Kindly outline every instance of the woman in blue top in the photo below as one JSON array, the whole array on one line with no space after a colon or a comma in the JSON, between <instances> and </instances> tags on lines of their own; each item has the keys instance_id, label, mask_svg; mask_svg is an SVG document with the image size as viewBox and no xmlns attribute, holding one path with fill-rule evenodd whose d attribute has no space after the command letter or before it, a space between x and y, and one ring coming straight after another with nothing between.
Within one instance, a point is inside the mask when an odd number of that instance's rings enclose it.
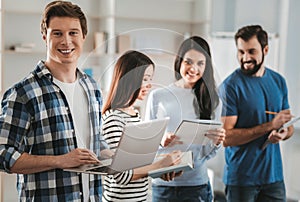
<instances>
[{"instance_id":1,"label":"woman in blue top","mask_svg":"<svg viewBox=\"0 0 300 202\"><path fill-rule=\"evenodd\" d=\"M175 62L174 68L177 81L164 88L157 89L150 93L146 110L146 119L154 119L169 116L170 120L167 130L169 131L162 140L162 146L166 147L180 142L179 137L176 137L173 133L183 119L205 119L209 120L221 116L216 116L217 108L220 109L219 104L219 100L213 75L213 71L209 46L205 40L197 36L193 36L182 43L179 49ZM194 170L184 172L182 176L177 177L172 180L174 176L167 175L163 177L165 179L155 179L152 181L153 189L153 201L212 201L212 193L207 172L206 160L212 158L216 153L225 136L225 130L221 128L210 132L208 136L211 140L207 144L203 145L196 144L182 145L183 150L192 150L194 158ZM160 152L164 149L163 147Z\"/></svg>"}]
</instances>

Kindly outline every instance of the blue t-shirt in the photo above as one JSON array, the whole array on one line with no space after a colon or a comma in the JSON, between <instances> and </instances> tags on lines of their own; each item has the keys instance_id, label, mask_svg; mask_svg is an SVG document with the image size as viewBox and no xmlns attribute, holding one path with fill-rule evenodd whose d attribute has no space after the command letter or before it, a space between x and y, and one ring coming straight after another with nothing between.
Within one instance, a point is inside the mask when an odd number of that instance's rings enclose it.
<instances>
[{"instance_id":1,"label":"blue t-shirt","mask_svg":"<svg viewBox=\"0 0 300 202\"><path fill-rule=\"evenodd\" d=\"M240 69L235 70L221 85L219 89L219 93L223 103L222 116L238 116L235 128L249 128L271 121L275 115L266 114L265 110L277 112L289 108L287 86L284 78L280 75L270 69L266 68L263 77L254 77L243 74ZM226 185L233 185L246 186L268 184L283 180L283 175L282 162L279 144L269 144L266 149L262 150L261 148L269 134L265 135L243 145L237 146L230 146L225 148L225 156L226 162L223 180Z\"/></svg>"}]
</instances>

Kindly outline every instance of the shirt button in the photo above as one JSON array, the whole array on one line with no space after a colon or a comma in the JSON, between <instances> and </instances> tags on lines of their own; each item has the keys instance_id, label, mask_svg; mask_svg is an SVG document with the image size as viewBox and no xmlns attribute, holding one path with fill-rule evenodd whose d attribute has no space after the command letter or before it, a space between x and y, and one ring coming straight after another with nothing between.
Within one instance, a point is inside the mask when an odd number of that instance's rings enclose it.
<instances>
[{"instance_id":1,"label":"shirt button","mask_svg":"<svg viewBox=\"0 0 300 202\"><path fill-rule=\"evenodd\" d=\"M69 111L69 109L70 108L66 107L66 111Z\"/></svg>"},{"instance_id":2,"label":"shirt button","mask_svg":"<svg viewBox=\"0 0 300 202\"><path fill-rule=\"evenodd\" d=\"M82 192L78 193L82 196L83 195Z\"/></svg>"}]
</instances>

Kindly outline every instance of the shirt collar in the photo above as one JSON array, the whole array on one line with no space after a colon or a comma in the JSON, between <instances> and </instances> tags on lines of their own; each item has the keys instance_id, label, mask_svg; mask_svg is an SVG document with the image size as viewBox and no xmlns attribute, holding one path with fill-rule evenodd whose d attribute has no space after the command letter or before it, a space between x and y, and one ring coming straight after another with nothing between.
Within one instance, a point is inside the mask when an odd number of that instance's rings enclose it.
<instances>
[{"instance_id":1,"label":"shirt collar","mask_svg":"<svg viewBox=\"0 0 300 202\"><path fill-rule=\"evenodd\" d=\"M44 76L45 76L50 80L53 82L53 76L49 70L45 65L45 62L41 60L42 61L39 61L34 71L36 75L40 78ZM82 71L81 70L77 68L76 70L77 72L78 77L80 77L77 79L81 79L81 78L85 79L87 78L87 74Z\"/></svg>"}]
</instances>

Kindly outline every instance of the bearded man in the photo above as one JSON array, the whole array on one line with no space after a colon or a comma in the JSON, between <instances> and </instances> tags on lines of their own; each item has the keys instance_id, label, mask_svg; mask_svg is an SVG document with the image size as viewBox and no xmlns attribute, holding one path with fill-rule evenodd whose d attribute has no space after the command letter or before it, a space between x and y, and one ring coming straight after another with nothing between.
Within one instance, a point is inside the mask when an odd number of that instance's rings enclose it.
<instances>
[{"instance_id":1,"label":"bearded man","mask_svg":"<svg viewBox=\"0 0 300 202\"><path fill-rule=\"evenodd\" d=\"M224 176L223 180L226 186L225 190L227 201L232 202L286 201L286 196L280 147L278 143L291 137L294 131L293 125L283 130L277 130L292 118L289 108L287 85L285 79L279 74L264 65L264 58L267 54L269 49L267 32L259 25L249 25L239 29L235 35L235 39L237 50L237 57L241 67L237 69L223 81L219 89L219 94L223 102L222 118L226 132L226 137L224 142L226 163L224 170ZM265 113L272 110L273 114ZM270 144L263 144L267 141Z\"/></svg>"}]
</instances>

